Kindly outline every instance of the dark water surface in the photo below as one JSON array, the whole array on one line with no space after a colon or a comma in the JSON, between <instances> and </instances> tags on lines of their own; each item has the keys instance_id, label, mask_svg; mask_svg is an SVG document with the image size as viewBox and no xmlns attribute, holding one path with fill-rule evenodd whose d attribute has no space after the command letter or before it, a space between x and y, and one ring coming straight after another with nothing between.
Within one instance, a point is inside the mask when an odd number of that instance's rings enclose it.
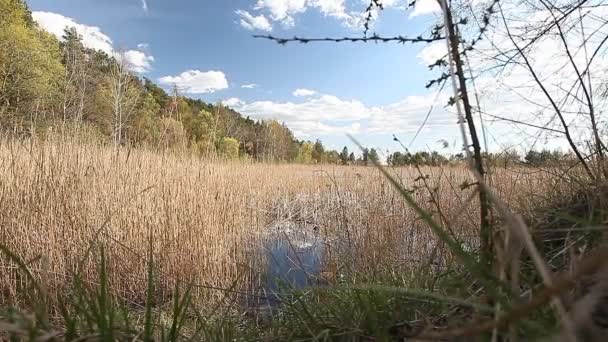
<instances>
[{"instance_id":1,"label":"dark water surface","mask_svg":"<svg viewBox=\"0 0 608 342\"><path fill-rule=\"evenodd\" d=\"M267 262L264 286L264 291L272 297L291 290L301 290L318 284L319 276L322 270L325 246L323 241L314 231L300 227L285 229L278 229L272 232L265 247L265 254Z\"/></svg>"}]
</instances>

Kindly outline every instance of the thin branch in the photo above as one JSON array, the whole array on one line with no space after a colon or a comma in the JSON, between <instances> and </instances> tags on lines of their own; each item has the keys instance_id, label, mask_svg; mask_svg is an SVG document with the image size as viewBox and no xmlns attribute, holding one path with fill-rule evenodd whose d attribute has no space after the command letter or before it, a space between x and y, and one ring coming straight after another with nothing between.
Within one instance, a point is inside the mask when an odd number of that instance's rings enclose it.
<instances>
[{"instance_id":1,"label":"thin branch","mask_svg":"<svg viewBox=\"0 0 608 342\"><path fill-rule=\"evenodd\" d=\"M602 144L598 129L595 115L594 106L590 91L586 85L583 76L575 62L564 33L561 28L561 24L557 23L555 25L558 30L560 38L563 44L569 60L577 76L585 97L589 111L589 115L591 122L599 161L603 163L604 157L602 149ZM556 22L557 19L550 6L541 0L541 2L549 12ZM602 164L601 168L606 178L608 178L608 174ZM586 53L586 44L584 44L585 48ZM590 83L588 87L592 87Z\"/></svg>"},{"instance_id":2,"label":"thin branch","mask_svg":"<svg viewBox=\"0 0 608 342\"><path fill-rule=\"evenodd\" d=\"M480 110L480 113L484 115L484 116L488 116L494 118L498 120L505 121L517 124L531 127L539 129L556 133L565 134L565 133L566 132L555 129L550 128L545 126L541 126L532 124L517 120L507 118L491 114Z\"/></svg>"},{"instance_id":3,"label":"thin branch","mask_svg":"<svg viewBox=\"0 0 608 342\"><path fill-rule=\"evenodd\" d=\"M414 136L408 145L408 148L412 148L411 147L425 126L431 114L434 109L434 105L436 102L448 79L444 79L442 83L433 100L433 104L430 107L422 123L417 130Z\"/></svg>"},{"instance_id":4,"label":"thin branch","mask_svg":"<svg viewBox=\"0 0 608 342\"><path fill-rule=\"evenodd\" d=\"M523 52L535 43L535 42L543 37L551 31L555 25L564 20L571 14L576 10L584 5L588 0L581 0L581 1L573 5L567 12L563 12L563 15L552 22L534 37L529 40L524 46L516 48L518 53L510 57L507 62L509 62L516 58L518 54L523 56ZM506 26L506 22L502 8L499 3L499 8Z\"/></svg>"},{"instance_id":5,"label":"thin branch","mask_svg":"<svg viewBox=\"0 0 608 342\"><path fill-rule=\"evenodd\" d=\"M506 32L511 42L517 50L519 55L521 56L527 68L537 84L547 98L561 122L564 129L565 136L571 148L592 180L596 177L589 167L573 140L567 123L559 107L542 82L539 78L522 48L516 43L510 31L501 5L499 3L499 8L502 20L505 26ZM527 44L528 47L531 44Z\"/></svg>"}]
</instances>

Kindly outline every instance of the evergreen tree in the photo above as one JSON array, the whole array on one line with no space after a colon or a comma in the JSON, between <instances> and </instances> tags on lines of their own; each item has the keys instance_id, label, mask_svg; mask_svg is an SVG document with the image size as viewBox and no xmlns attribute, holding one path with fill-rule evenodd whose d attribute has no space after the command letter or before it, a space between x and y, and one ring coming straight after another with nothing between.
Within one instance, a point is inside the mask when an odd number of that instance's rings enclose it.
<instances>
[{"instance_id":1,"label":"evergreen tree","mask_svg":"<svg viewBox=\"0 0 608 342\"><path fill-rule=\"evenodd\" d=\"M370 152L368 148L364 148L362 152L361 160L361 164L363 165L367 165L369 161L369 154Z\"/></svg>"},{"instance_id":2,"label":"evergreen tree","mask_svg":"<svg viewBox=\"0 0 608 342\"><path fill-rule=\"evenodd\" d=\"M317 139L314 144L312 154L312 158L315 162L320 163L324 162L326 158L325 157L325 152L324 147L320 140Z\"/></svg>"},{"instance_id":3,"label":"evergreen tree","mask_svg":"<svg viewBox=\"0 0 608 342\"><path fill-rule=\"evenodd\" d=\"M351 152L348 158L348 161L352 164L354 163L356 159L355 156L354 152Z\"/></svg>"},{"instance_id":4,"label":"evergreen tree","mask_svg":"<svg viewBox=\"0 0 608 342\"><path fill-rule=\"evenodd\" d=\"M379 157L377 151L373 148L369 151L369 155L368 157L370 162L375 163L377 163L379 161Z\"/></svg>"},{"instance_id":5,"label":"evergreen tree","mask_svg":"<svg viewBox=\"0 0 608 342\"><path fill-rule=\"evenodd\" d=\"M349 159L349 152L347 147L345 145L340 154L340 159L343 165L345 165L348 163Z\"/></svg>"}]
</instances>

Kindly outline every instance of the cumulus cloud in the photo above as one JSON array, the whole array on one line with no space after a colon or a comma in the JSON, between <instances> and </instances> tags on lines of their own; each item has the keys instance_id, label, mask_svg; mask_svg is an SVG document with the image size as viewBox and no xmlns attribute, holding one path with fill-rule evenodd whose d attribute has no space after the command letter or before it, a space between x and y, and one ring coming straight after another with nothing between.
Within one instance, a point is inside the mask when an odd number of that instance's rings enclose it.
<instances>
[{"instance_id":1,"label":"cumulus cloud","mask_svg":"<svg viewBox=\"0 0 608 342\"><path fill-rule=\"evenodd\" d=\"M274 119L284 122L301 138L306 138L310 136L329 135L342 136L347 133L388 134L413 131L420 125L430 106L437 101L447 101L447 96L438 98L433 94L407 97L401 101L381 106L369 106L358 100L352 99L342 99L336 96L316 93L305 96L299 102L263 101L263 100L247 102L237 98L230 98L222 102L245 115L260 119ZM427 121L428 127L451 126L456 127L456 116L439 106L440 110Z\"/></svg>"},{"instance_id":2,"label":"cumulus cloud","mask_svg":"<svg viewBox=\"0 0 608 342\"><path fill-rule=\"evenodd\" d=\"M343 136L347 134L355 135L361 132L361 123L355 122L344 125L327 124L322 122L307 121L293 122L289 126L296 136L303 138L317 138L320 136Z\"/></svg>"},{"instance_id":3,"label":"cumulus cloud","mask_svg":"<svg viewBox=\"0 0 608 342\"><path fill-rule=\"evenodd\" d=\"M412 18L418 16L431 14L440 12L441 8L436 0L417 0L413 11L411 12L409 17Z\"/></svg>"},{"instance_id":4,"label":"cumulus cloud","mask_svg":"<svg viewBox=\"0 0 608 342\"><path fill-rule=\"evenodd\" d=\"M125 63L129 69L137 73L145 73L151 69L151 63L154 62L154 57L146 55L144 52L136 50L130 50L123 52L118 52L117 58Z\"/></svg>"},{"instance_id":5,"label":"cumulus cloud","mask_svg":"<svg viewBox=\"0 0 608 342\"><path fill-rule=\"evenodd\" d=\"M241 88L248 89L252 89L258 87L258 85L254 83L250 83L252 84L245 84L241 85Z\"/></svg>"},{"instance_id":6,"label":"cumulus cloud","mask_svg":"<svg viewBox=\"0 0 608 342\"><path fill-rule=\"evenodd\" d=\"M346 27L356 29L360 29L364 23L365 17L364 11L366 4L365 2L356 3L356 7L352 10L347 9L346 0L258 0L252 10L262 14L258 16L253 15L246 11L240 10L236 12L239 16L241 25L249 29L257 28L250 22L255 18L260 18L260 16L268 22L268 27L265 23L257 29L263 27L265 31L270 31L272 27L272 23L279 23L284 27L289 28L295 25L296 16L305 12L309 9L314 9L324 16L336 19ZM403 3L403 0L384 0L383 4L385 8L396 7ZM374 10L374 18L378 12ZM266 14L267 18L263 15Z\"/></svg>"},{"instance_id":7,"label":"cumulus cloud","mask_svg":"<svg viewBox=\"0 0 608 342\"><path fill-rule=\"evenodd\" d=\"M31 15L41 28L54 35L62 41L65 28L75 28L77 33L82 37L82 42L85 47L101 51L126 62L130 69L135 72L142 73L148 72L151 68L151 64L154 60L154 56L147 56L144 52L137 50L118 51L114 48L112 39L107 34L103 33L99 27L80 24L73 19L56 13L40 11L35 11Z\"/></svg>"},{"instance_id":8,"label":"cumulus cloud","mask_svg":"<svg viewBox=\"0 0 608 342\"><path fill-rule=\"evenodd\" d=\"M182 91L189 94L197 94L212 93L216 91L228 88L228 82L225 74L221 71L208 71L204 72L199 70L189 70L175 76L166 76L159 78L159 83L166 85L171 85L175 84Z\"/></svg>"},{"instance_id":9,"label":"cumulus cloud","mask_svg":"<svg viewBox=\"0 0 608 342\"><path fill-rule=\"evenodd\" d=\"M360 29L365 21L366 15L363 11L349 11L346 9L345 0L310 0L309 3L310 6L317 9L320 13L327 17L331 17L338 20L346 27L353 29ZM372 11L372 17L376 18L378 13L375 7ZM393 1L386 4L382 4L387 8L393 5Z\"/></svg>"},{"instance_id":10,"label":"cumulus cloud","mask_svg":"<svg viewBox=\"0 0 608 342\"><path fill-rule=\"evenodd\" d=\"M408 132L418 129L424 122L425 117L432 105L436 108L425 124L426 128L456 126L457 122L457 116L444 107L448 98L448 94L439 94L429 93L424 95L414 95L405 97L403 100L383 106L374 111L370 118L369 133Z\"/></svg>"},{"instance_id":11,"label":"cumulus cloud","mask_svg":"<svg viewBox=\"0 0 608 342\"><path fill-rule=\"evenodd\" d=\"M274 119L285 123L299 139L308 139L333 136L343 137L347 134L357 135L364 141L372 136L385 138L386 147L394 147L391 136L395 134L406 141L412 138L417 130L423 126L422 132L414 146L425 149L431 144L435 148L442 148L435 143L440 139L447 140L454 153L459 152L461 145L457 116L452 109L446 106L450 93L446 91L441 94L430 92L424 94L407 96L398 101L377 106L371 106L355 99L342 99L336 96L327 94L317 94L302 98L298 101L268 101L264 100L248 101L233 97L223 101L223 104L253 118L266 120ZM503 122L495 122L485 121L485 128L490 132L500 132L500 140L505 142L522 136L512 134L513 130ZM434 110L425 122L425 117L432 106ZM509 109L517 110L516 106Z\"/></svg>"},{"instance_id":12,"label":"cumulus cloud","mask_svg":"<svg viewBox=\"0 0 608 342\"><path fill-rule=\"evenodd\" d=\"M36 11L32 13L34 19L43 29L52 34L61 40L67 27L71 28L75 28L78 34L82 36L82 42L85 47L102 51L108 54L113 54L114 51L112 39L101 31L99 27L85 25L78 23L73 19L56 13L40 11Z\"/></svg>"},{"instance_id":13,"label":"cumulus cloud","mask_svg":"<svg viewBox=\"0 0 608 342\"><path fill-rule=\"evenodd\" d=\"M332 135L341 136L345 133L388 136L388 142L392 133L398 134L407 142L424 123L423 133L417 138L422 147L445 138L456 151L460 148L460 136L456 115L453 108L445 106L452 92L449 82L441 95L431 92L402 97L399 101L372 106L356 99L345 99L332 95L315 93L306 89L296 89L292 94L298 98L291 101L246 101L234 98L224 101L243 114L260 119L275 119L285 122L300 138L317 137L321 135ZM488 32L490 44L486 38L476 46L476 51L469 54L477 92L481 101L480 107L484 118L484 127L488 135L488 143L496 149L505 144L521 143L524 148L529 148L539 140L548 146L566 146L563 135L548 133L544 130L500 119L504 118L551 129L561 129L553 108L524 65L515 57L512 64L504 68L495 68L495 63L502 62L490 57L501 54L496 49L508 54L514 53L513 43L507 38L501 23L495 24ZM577 81L577 76L569 60L563 43L558 37L549 35L537 41L527 49L529 59L548 91L558 100L577 143L583 144L593 138L588 135L589 120L584 97L580 87L571 88ZM587 51L596 51L603 43L603 37L608 34L608 28L591 16L582 18L587 34ZM590 68L592 90L599 93L608 78L608 57L604 54L597 54ZM579 30L571 30L565 34L579 70L585 70L588 62L580 43L584 40ZM437 42L424 47L417 55L421 65L429 65L446 54L445 42ZM342 1L321 4L311 0L304 3L300 12L313 8L324 14L348 12ZM420 0L410 16L415 16L436 13L439 9L434 0ZM515 23L532 20L525 17L530 12L504 6L507 17ZM550 13L538 11L533 22L551 22ZM512 32L515 36L525 37L525 26L513 25ZM606 108L608 100L595 95L596 108ZM579 27L579 16L573 16L570 22L565 22L563 27ZM608 8L593 9L596 17L608 17ZM427 122L425 118L432 105L434 109ZM297 13L286 11L276 13L287 13L284 18Z\"/></svg>"},{"instance_id":14,"label":"cumulus cloud","mask_svg":"<svg viewBox=\"0 0 608 342\"><path fill-rule=\"evenodd\" d=\"M235 97L233 97L222 101L222 104L229 107L234 108L238 107L244 104L245 103L241 100Z\"/></svg>"},{"instance_id":15,"label":"cumulus cloud","mask_svg":"<svg viewBox=\"0 0 608 342\"><path fill-rule=\"evenodd\" d=\"M446 56L447 54L447 48L445 42L441 41L438 41L425 46L417 55L417 56L425 66L433 64L438 60Z\"/></svg>"},{"instance_id":16,"label":"cumulus cloud","mask_svg":"<svg viewBox=\"0 0 608 342\"><path fill-rule=\"evenodd\" d=\"M306 0L258 0L254 8L256 10L269 12L271 20L281 22L285 26L290 27L294 25L294 15L306 11L307 6L306 4Z\"/></svg>"},{"instance_id":17,"label":"cumulus cloud","mask_svg":"<svg viewBox=\"0 0 608 342\"><path fill-rule=\"evenodd\" d=\"M355 100L344 100L332 95L321 95L314 98L310 98L303 102L295 103L291 102L257 101L246 103L242 101L237 109L245 114L265 119L276 119L287 122L300 121L317 121L330 120L334 121L355 120L362 119L368 117L368 109L362 102Z\"/></svg>"},{"instance_id":18,"label":"cumulus cloud","mask_svg":"<svg viewBox=\"0 0 608 342\"><path fill-rule=\"evenodd\" d=\"M268 31L266 32L272 31L272 26L269 20L262 14L255 16L251 14L247 11L241 10L237 10L236 13L239 17L241 26L248 30L255 30Z\"/></svg>"},{"instance_id":19,"label":"cumulus cloud","mask_svg":"<svg viewBox=\"0 0 608 342\"><path fill-rule=\"evenodd\" d=\"M306 97L314 95L317 93L315 90L306 89L302 88L298 88L300 89L296 89L292 94L293 96L300 97Z\"/></svg>"}]
</instances>

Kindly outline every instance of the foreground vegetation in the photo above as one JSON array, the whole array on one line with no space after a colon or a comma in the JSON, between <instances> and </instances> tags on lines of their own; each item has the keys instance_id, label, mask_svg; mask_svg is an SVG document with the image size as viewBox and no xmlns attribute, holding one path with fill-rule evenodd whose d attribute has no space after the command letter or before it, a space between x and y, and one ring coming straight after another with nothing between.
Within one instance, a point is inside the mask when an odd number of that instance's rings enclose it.
<instances>
[{"instance_id":1,"label":"foreground vegetation","mask_svg":"<svg viewBox=\"0 0 608 342\"><path fill-rule=\"evenodd\" d=\"M170 95L149 81L135 76L119 53L112 56L84 48L75 30L67 30L61 42L38 28L22 0L0 0L0 133L0 301L0 338L19 340L278 340L365 340L444 339L527 340L550 335L550 339L601 341L606 334L606 249L601 244L606 219L607 171L602 131L593 98L606 99L604 90L583 77L606 39L601 41L581 74L571 53L562 26L572 32L584 19L567 18L585 3L565 3L557 9L541 1L548 19L514 39L500 6L503 25L493 27L508 37L516 54L507 59L531 74L562 127L533 127L565 137L571 152L529 151L523 160L511 151L495 154L482 151L475 109L467 94L472 78L464 73L462 57L480 41L500 3L494 0L481 10L481 24L473 30L454 30L472 21L457 19L446 1L441 1L445 23L432 27L430 38L396 39L423 42L447 40L449 61L441 59L431 66L448 69L428 85L443 84L452 76L454 95L449 101L459 114L464 151L450 160L438 153L399 151L388 157L389 168L381 166L377 150L363 148L358 160L352 150L326 151L321 142L299 142L285 125L275 121L255 121L227 108L180 96L176 89ZM283 282L273 294L267 285L271 255L267 244L278 236L287 236L291 272L307 271L298 251L311 246L288 239L293 231L314 236L322 242L321 268L305 275L310 285L302 288ZM552 30L562 41L576 76L572 86L587 94L584 101L560 84L550 92L526 55ZM580 126L563 116L573 113L590 121ZM578 134L593 137L593 142L572 139ZM304 38L276 39L281 45ZM368 21L372 19L371 8L381 2L370 1ZM521 50L519 38L530 42ZM503 50L495 61L503 63ZM601 90L594 98L591 88ZM527 124L507 118L513 124Z\"/></svg>"},{"instance_id":2,"label":"foreground vegetation","mask_svg":"<svg viewBox=\"0 0 608 342\"><path fill-rule=\"evenodd\" d=\"M378 169L369 167L281 165L205 160L189 153L180 154L140 149L121 149L59 136L41 140L3 140L0 146L1 201L0 222L4 256L1 263L2 302L5 308L21 308L37 314L23 316L12 309L2 314L8 325L2 329L17 334L36 334L46 338L76 338L91 334L102 339L144 338L149 333L172 341L187 335L206 340L224 340L257 338L282 339L314 338L341 339L406 336L432 327L442 330L463 320L483 316L492 310L478 292L483 286L460 260L459 251L441 241ZM478 216L475 212L473 181L464 167L389 168L390 174L467 253L476 253ZM326 249L322 273L309 275L332 286L290 291L281 294L280 310L268 308L263 278L268 262L264 249L273 231L291 228L320 232ZM558 198L570 196L579 184L562 177L558 168L543 172L531 169L498 169L492 171L490 179L500 197L538 226L555 213L552 206ZM555 241L547 252L556 271L577 260L579 248L589 248L589 239L580 234L567 238L545 229ZM542 335L546 327L555 323L544 306L535 309L536 319L521 321L520 332ZM522 291L536 289L539 279L535 275L521 282ZM571 215L588 221L585 210ZM577 218L567 217L562 220L578 226Z\"/></svg>"}]
</instances>

